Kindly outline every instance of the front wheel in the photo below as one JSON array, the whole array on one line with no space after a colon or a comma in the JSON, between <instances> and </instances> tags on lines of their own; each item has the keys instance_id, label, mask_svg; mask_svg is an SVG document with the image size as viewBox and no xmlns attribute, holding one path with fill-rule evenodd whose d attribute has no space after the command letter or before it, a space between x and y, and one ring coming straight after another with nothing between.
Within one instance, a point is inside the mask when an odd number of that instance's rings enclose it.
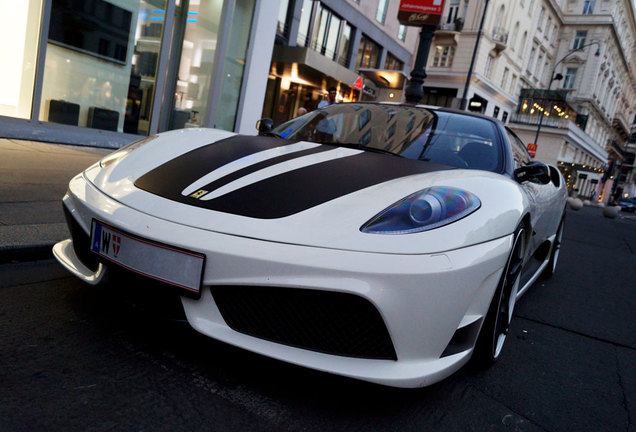
<instances>
[{"instance_id":1,"label":"front wheel","mask_svg":"<svg viewBox=\"0 0 636 432\"><path fill-rule=\"evenodd\" d=\"M522 225L515 231L513 245L496 292L492 301L473 353L473 361L480 366L487 366L495 362L501 354L508 332L520 283L521 273L526 246L526 228Z\"/></svg>"},{"instance_id":2,"label":"front wheel","mask_svg":"<svg viewBox=\"0 0 636 432\"><path fill-rule=\"evenodd\" d=\"M560 252L562 242L565 218L565 214L564 214L559 224L555 237L554 244L553 244L548 264L542 274L542 277L546 278L550 278L555 272Z\"/></svg>"}]
</instances>

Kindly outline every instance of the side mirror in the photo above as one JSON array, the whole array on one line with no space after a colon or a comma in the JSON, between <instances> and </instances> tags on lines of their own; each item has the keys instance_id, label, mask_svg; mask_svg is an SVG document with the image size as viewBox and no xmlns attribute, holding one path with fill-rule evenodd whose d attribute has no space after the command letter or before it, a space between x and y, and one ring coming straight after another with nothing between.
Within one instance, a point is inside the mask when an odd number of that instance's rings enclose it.
<instances>
[{"instance_id":1,"label":"side mirror","mask_svg":"<svg viewBox=\"0 0 636 432\"><path fill-rule=\"evenodd\" d=\"M519 183L523 183L528 181L543 184L548 184L551 180L549 168L547 165L541 162L533 162L523 167L517 168L514 172L514 179Z\"/></svg>"},{"instance_id":2,"label":"side mirror","mask_svg":"<svg viewBox=\"0 0 636 432\"><path fill-rule=\"evenodd\" d=\"M269 133L273 130L274 126L274 123L272 119L268 118L264 118L262 119L257 121L256 126L256 128L259 132L259 134Z\"/></svg>"}]
</instances>

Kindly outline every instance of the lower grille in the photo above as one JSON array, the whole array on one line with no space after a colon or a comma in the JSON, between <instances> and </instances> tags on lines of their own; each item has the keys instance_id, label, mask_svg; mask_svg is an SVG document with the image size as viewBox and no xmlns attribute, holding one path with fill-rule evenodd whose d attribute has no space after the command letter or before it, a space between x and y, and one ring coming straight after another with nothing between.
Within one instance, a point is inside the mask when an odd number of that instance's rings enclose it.
<instances>
[{"instance_id":1,"label":"lower grille","mask_svg":"<svg viewBox=\"0 0 636 432\"><path fill-rule=\"evenodd\" d=\"M359 358L397 360L395 350L384 322L378 311L370 302L356 295L326 291L269 287L217 286L211 288L216 303L226 323L235 331L271 341L300 348L331 354Z\"/></svg>"},{"instance_id":2,"label":"lower grille","mask_svg":"<svg viewBox=\"0 0 636 432\"><path fill-rule=\"evenodd\" d=\"M73 243L73 248L76 255L85 266L94 271L96 271L98 267L98 259L90 250L90 236L86 233L84 231L72 215L65 205L63 205L64 213Z\"/></svg>"}]
</instances>

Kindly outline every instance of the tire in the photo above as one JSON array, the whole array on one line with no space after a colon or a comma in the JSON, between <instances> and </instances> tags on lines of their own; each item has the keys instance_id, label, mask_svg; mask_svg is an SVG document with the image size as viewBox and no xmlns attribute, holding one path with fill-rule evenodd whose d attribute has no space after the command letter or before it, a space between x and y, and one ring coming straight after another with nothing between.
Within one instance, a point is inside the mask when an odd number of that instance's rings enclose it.
<instances>
[{"instance_id":1,"label":"tire","mask_svg":"<svg viewBox=\"0 0 636 432\"><path fill-rule=\"evenodd\" d=\"M480 367L487 367L497 361L501 354L508 332L513 313L516 297L519 287L526 246L526 230L523 224L517 228L514 234L513 244L497 289L491 303L475 347L472 358L473 363Z\"/></svg>"},{"instance_id":2,"label":"tire","mask_svg":"<svg viewBox=\"0 0 636 432\"><path fill-rule=\"evenodd\" d=\"M541 276L546 279L551 277L555 273L557 265L561 247L564 227L565 218L565 214L564 214L558 226L556 234L554 243L552 246L548 263Z\"/></svg>"}]
</instances>

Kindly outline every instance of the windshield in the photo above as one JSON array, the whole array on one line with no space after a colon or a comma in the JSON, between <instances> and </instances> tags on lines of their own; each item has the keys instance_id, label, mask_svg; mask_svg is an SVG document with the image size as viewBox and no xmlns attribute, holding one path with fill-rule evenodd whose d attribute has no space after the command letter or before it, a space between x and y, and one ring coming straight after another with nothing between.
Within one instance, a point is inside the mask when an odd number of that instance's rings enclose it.
<instances>
[{"instance_id":1,"label":"windshield","mask_svg":"<svg viewBox=\"0 0 636 432\"><path fill-rule=\"evenodd\" d=\"M427 161L462 168L479 169L500 172L502 168L502 149L495 125L490 120L463 114L405 106L357 103L334 104L293 119L275 128L273 132L286 139L316 142L325 144L348 145L375 150L386 151L406 158Z\"/></svg>"}]
</instances>

